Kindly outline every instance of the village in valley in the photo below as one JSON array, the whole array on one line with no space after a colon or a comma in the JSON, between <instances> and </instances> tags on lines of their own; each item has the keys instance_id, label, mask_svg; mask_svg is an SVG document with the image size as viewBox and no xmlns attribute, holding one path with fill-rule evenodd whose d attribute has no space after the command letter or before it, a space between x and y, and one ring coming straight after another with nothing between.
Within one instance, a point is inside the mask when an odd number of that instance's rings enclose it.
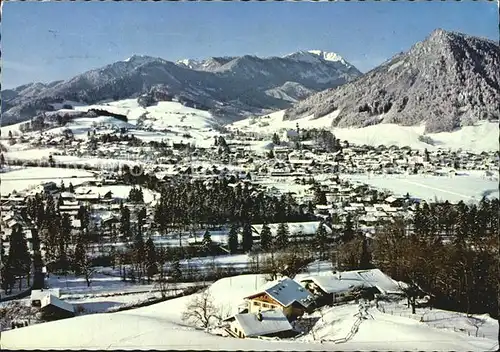
<instances>
[{"instance_id":1,"label":"village in valley","mask_svg":"<svg viewBox=\"0 0 500 352\"><path fill-rule=\"evenodd\" d=\"M225 127L217 124L189 125L205 113L175 101L177 125L142 115L134 121L134 100L125 100L93 107L67 105L16 127L2 128L0 250L3 284L0 291L2 331L68 318L149 309L159 305L179 322L225 338L278 340L336 344L350 341L370 320L398 315L416 323L484 341L494 340L496 323L479 302L493 290L494 283L487 280L494 261L472 280L485 289L466 298L453 289L461 273L453 273L443 255L462 255L464 265L494 254L494 238L498 231L498 151L474 152L439 148L430 144L428 150L394 145L358 145L340 139L327 129L304 126L248 131L237 123ZM481 254L473 254L457 244L467 242L481 247ZM440 268L435 280L427 279L433 265Z\"/></svg>"}]
</instances>

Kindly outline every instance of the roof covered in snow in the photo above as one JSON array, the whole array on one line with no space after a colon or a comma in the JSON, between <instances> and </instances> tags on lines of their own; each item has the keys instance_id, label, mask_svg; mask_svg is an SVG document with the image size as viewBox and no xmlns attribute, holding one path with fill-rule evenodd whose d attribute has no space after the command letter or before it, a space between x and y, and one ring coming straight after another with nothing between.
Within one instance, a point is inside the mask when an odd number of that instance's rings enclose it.
<instances>
[{"instance_id":1,"label":"roof covered in snow","mask_svg":"<svg viewBox=\"0 0 500 352\"><path fill-rule=\"evenodd\" d=\"M58 288L51 288L53 289L33 290L31 292L31 301L37 300L41 300L43 298L48 295L52 295L56 297L60 297L60 289Z\"/></svg>"},{"instance_id":2,"label":"roof covered in snow","mask_svg":"<svg viewBox=\"0 0 500 352\"><path fill-rule=\"evenodd\" d=\"M265 285L259 290L251 296L247 296L246 298L251 298L263 293L267 294L283 306L287 307L296 302L305 307L307 307L314 302L314 298L311 293L298 283L287 277L285 277L279 280L270 282Z\"/></svg>"},{"instance_id":3,"label":"roof covered in snow","mask_svg":"<svg viewBox=\"0 0 500 352\"><path fill-rule=\"evenodd\" d=\"M247 337L262 336L280 332L289 331L293 329L286 317L281 310L267 310L260 313L261 320L258 314L236 314L235 318Z\"/></svg>"},{"instance_id":4,"label":"roof covered in snow","mask_svg":"<svg viewBox=\"0 0 500 352\"><path fill-rule=\"evenodd\" d=\"M401 293L402 291L398 283L379 269L371 269L367 270L360 270L341 272L341 280L348 280L359 281L363 282L367 285L377 288L380 292L385 294L390 293Z\"/></svg>"},{"instance_id":5,"label":"roof covered in snow","mask_svg":"<svg viewBox=\"0 0 500 352\"><path fill-rule=\"evenodd\" d=\"M59 308L70 312L74 312L74 308L72 304L65 302L58 298L53 295L50 294L43 297L42 296L41 303L41 308L43 308L50 305L55 306Z\"/></svg>"},{"instance_id":6,"label":"roof covered in snow","mask_svg":"<svg viewBox=\"0 0 500 352\"><path fill-rule=\"evenodd\" d=\"M301 279L301 282L311 281L319 287L326 293L331 293L346 292L358 287L369 286L364 281L360 280L344 280L340 279L336 276L332 275L315 275Z\"/></svg>"}]
</instances>

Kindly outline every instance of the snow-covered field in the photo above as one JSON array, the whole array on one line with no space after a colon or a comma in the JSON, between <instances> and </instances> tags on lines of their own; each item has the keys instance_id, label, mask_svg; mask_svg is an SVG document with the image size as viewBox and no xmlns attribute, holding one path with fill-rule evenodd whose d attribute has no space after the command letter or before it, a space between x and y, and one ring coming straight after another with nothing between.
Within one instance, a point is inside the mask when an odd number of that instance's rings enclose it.
<instances>
[{"instance_id":1,"label":"snow-covered field","mask_svg":"<svg viewBox=\"0 0 500 352\"><path fill-rule=\"evenodd\" d=\"M261 117L249 118L235 122L227 127L247 132L254 132L268 134L284 129L295 129L298 124L301 129L320 128L331 129L334 135L341 140L347 140L352 143L360 145L369 145L373 146L384 145L409 146L415 149L424 149L433 150L439 148L456 150L461 149L476 152L499 150L498 123L480 122L473 126L466 126L456 131L424 134L425 126L402 126L384 123L361 128L331 128L331 122L340 113L337 111L317 119L310 116L291 121L283 120L284 109ZM423 135L433 140L433 146L418 140Z\"/></svg>"},{"instance_id":2,"label":"snow-covered field","mask_svg":"<svg viewBox=\"0 0 500 352\"><path fill-rule=\"evenodd\" d=\"M10 171L1 174L2 179L1 194L9 194L15 190L19 191L29 189L37 186L44 182L56 182L58 185L61 181L64 181L66 185L70 182L75 186L84 182L95 178L95 176L92 172L71 168L55 168L33 167L29 167L25 168L17 169L14 168Z\"/></svg>"},{"instance_id":3,"label":"snow-covered field","mask_svg":"<svg viewBox=\"0 0 500 352\"><path fill-rule=\"evenodd\" d=\"M127 128L131 134L145 141L165 141L191 143L200 146L213 144L213 137L220 134L212 128L221 124L210 112L184 106L177 102L162 102L146 108L139 106L136 99L126 99L124 100L88 105L77 104L72 111L62 109L58 111L69 113L94 109L101 109L110 112L127 116L128 122L124 122L118 119L107 116L99 116L95 118L75 118L62 127L54 128L44 132L56 136L62 134L65 130L70 129L76 138L87 139L87 133L95 127L100 126L101 132L111 131L116 128ZM23 123L1 127L1 135L4 140L10 131L15 136L21 135L20 127ZM55 108L58 108L62 104L55 104ZM40 132L30 132L35 134Z\"/></svg>"},{"instance_id":4,"label":"snow-covered field","mask_svg":"<svg viewBox=\"0 0 500 352\"><path fill-rule=\"evenodd\" d=\"M367 308L368 319L359 321L359 327L350 340L337 344L328 341L339 340L349 335L360 309L357 305L353 304L328 308L313 314L319 319L314 327L314 331L296 339L274 341L250 338L244 339L217 336L186 325L181 321L181 314L191 297L187 296L141 308L109 314L94 314L21 328L3 332L0 346L4 349L26 349L30 348L45 349L171 349L236 350L430 350L454 350L458 351L481 350L492 350L497 342L490 338L477 338L461 333L447 330L437 329L413 319L382 313L374 308ZM255 288L264 283L264 278L259 275L245 275L219 280L211 286L210 291L217 305L223 304L228 308L235 308L245 295L254 292ZM320 338L326 341L320 343Z\"/></svg>"},{"instance_id":5,"label":"snow-covered field","mask_svg":"<svg viewBox=\"0 0 500 352\"><path fill-rule=\"evenodd\" d=\"M409 318L419 321L422 319L422 322L429 326L440 329L450 330L471 336L485 337L493 340L497 338L498 328L498 321L487 315L475 315L468 318L466 313L454 312L433 308L417 308L415 316L411 314L411 308L407 308L406 299L398 302L379 302L379 306L381 311L389 315L398 316Z\"/></svg>"},{"instance_id":6,"label":"snow-covered field","mask_svg":"<svg viewBox=\"0 0 500 352\"><path fill-rule=\"evenodd\" d=\"M450 176L416 175L364 175L358 174L341 176L353 181L359 181L381 189L387 189L396 194L401 195L410 194L410 196L420 198L428 201L443 200L447 200L451 202L457 202L462 200L466 203L479 201L483 196L492 197L499 197L498 181L483 178L476 174Z\"/></svg>"}]
</instances>

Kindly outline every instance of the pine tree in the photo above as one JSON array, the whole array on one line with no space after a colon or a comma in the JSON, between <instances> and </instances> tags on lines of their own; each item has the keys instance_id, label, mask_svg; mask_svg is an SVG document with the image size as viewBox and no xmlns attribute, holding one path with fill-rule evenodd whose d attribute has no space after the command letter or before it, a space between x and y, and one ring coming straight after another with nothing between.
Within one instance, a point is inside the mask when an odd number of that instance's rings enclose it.
<instances>
[{"instance_id":1,"label":"pine tree","mask_svg":"<svg viewBox=\"0 0 500 352\"><path fill-rule=\"evenodd\" d=\"M70 181L69 185L68 190L70 193L74 193L74 187L72 183Z\"/></svg>"},{"instance_id":2,"label":"pine tree","mask_svg":"<svg viewBox=\"0 0 500 352\"><path fill-rule=\"evenodd\" d=\"M243 251L247 252L251 250L253 245L253 237L252 228L250 224L246 222L243 226L242 235L242 247Z\"/></svg>"},{"instance_id":3,"label":"pine tree","mask_svg":"<svg viewBox=\"0 0 500 352\"><path fill-rule=\"evenodd\" d=\"M268 225L264 224L261 231L260 238L260 242L262 250L267 251L271 250L272 248L272 236L271 231Z\"/></svg>"},{"instance_id":4,"label":"pine tree","mask_svg":"<svg viewBox=\"0 0 500 352\"><path fill-rule=\"evenodd\" d=\"M277 133L274 133L272 139L273 144L278 145L280 145L280 139Z\"/></svg>"},{"instance_id":5,"label":"pine tree","mask_svg":"<svg viewBox=\"0 0 500 352\"><path fill-rule=\"evenodd\" d=\"M232 225L230 230L228 240L228 246L231 253L231 254L235 254L238 250L238 228L236 225Z\"/></svg>"},{"instance_id":6,"label":"pine tree","mask_svg":"<svg viewBox=\"0 0 500 352\"><path fill-rule=\"evenodd\" d=\"M60 186L60 190L61 192L65 192L66 190L66 188L63 180L61 180Z\"/></svg>"},{"instance_id":7,"label":"pine tree","mask_svg":"<svg viewBox=\"0 0 500 352\"><path fill-rule=\"evenodd\" d=\"M137 215L137 217L138 231L141 232L147 215L147 212L145 207L144 207L140 209Z\"/></svg>"},{"instance_id":8,"label":"pine tree","mask_svg":"<svg viewBox=\"0 0 500 352\"><path fill-rule=\"evenodd\" d=\"M276 247L279 249L284 249L287 245L289 241L289 231L288 224L286 223L279 223L277 231L275 241Z\"/></svg>"},{"instance_id":9,"label":"pine tree","mask_svg":"<svg viewBox=\"0 0 500 352\"><path fill-rule=\"evenodd\" d=\"M70 265L68 257L68 248L71 241L71 230L72 226L70 216L66 213L64 213L61 220L61 225L59 230L58 243L59 241L58 260L58 266L64 273L68 270Z\"/></svg>"},{"instance_id":10,"label":"pine tree","mask_svg":"<svg viewBox=\"0 0 500 352\"><path fill-rule=\"evenodd\" d=\"M133 246L134 250L134 263L136 267L137 270L136 270L139 276L139 281L142 276L143 272L143 264L145 260L145 256L146 252L145 245L142 233L138 231L136 234Z\"/></svg>"},{"instance_id":11,"label":"pine tree","mask_svg":"<svg viewBox=\"0 0 500 352\"><path fill-rule=\"evenodd\" d=\"M177 256L176 256L172 264L172 268L171 272L172 278L174 281L175 282L180 282L182 279L182 274L179 257Z\"/></svg>"},{"instance_id":12,"label":"pine tree","mask_svg":"<svg viewBox=\"0 0 500 352\"><path fill-rule=\"evenodd\" d=\"M371 255L368 249L368 245L366 236L364 234L363 236L362 245L360 258L359 265L359 269L368 269L372 268L371 261Z\"/></svg>"},{"instance_id":13,"label":"pine tree","mask_svg":"<svg viewBox=\"0 0 500 352\"><path fill-rule=\"evenodd\" d=\"M326 195L324 191L323 191L318 187L316 187L314 191L314 203L318 205L326 205L327 203Z\"/></svg>"},{"instance_id":14,"label":"pine tree","mask_svg":"<svg viewBox=\"0 0 500 352\"><path fill-rule=\"evenodd\" d=\"M150 283L151 277L158 273L158 262L156 250L153 240L149 237L145 244L145 250L146 256L145 261L146 265L146 269L148 280L148 284Z\"/></svg>"},{"instance_id":15,"label":"pine tree","mask_svg":"<svg viewBox=\"0 0 500 352\"><path fill-rule=\"evenodd\" d=\"M323 258L327 244L328 244L328 236L327 231L326 231L324 222L320 222L320 223L316 232L315 235L314 241L316 248L320 253L320 257Z\"/></svg>"},{"instance_id":16,"label":"pine tree","mask_svg":"<svg viewBox=\"0 0 500 352\"><path fill-rule=\"evenodd\" d=\"M14 275L22 275L29 274L30 270L31 262L31 255L30 257L27 241L24 235L22 225L16 225L13 230L10 236L10 243L8 257L6 266L8 271Z\"/></svg>"},{"instance_id":17,"label":"pine tree","mask_svg":"<svg viewBox=\"0 0 500 352\"><path fill-rule=\"evenodd\" d=\"M212 241L211 236L209 231L205 231L202 242L202 248L203 252L207 255L211 255L213 250L213 246L214 246Z\"/></svg>"},{"instance_id":18,"label":"pine tree","mask_svg":"<svg viewBox=\"0 0 500 352\"><path fill-rule=\"evenodd\" d=\"M342 241L345 243L347 243L353 240L354 238L354 232L352 220L352 217L350 213L348 213L346 217L346 221L345 221L343 233L342 237Z\"/></svg>"},{"instance_id":19,"label":"pine tree","mask_svg":"<svg viewBox=\"0 0 500 352\"><path fill-rule=\"evenodd\" d=\"M120 210L121 214L120 223L120 230L121 234L127 238L130 238L131 233L130 216L130 210L126 207L122 205Z\"/></svg>"}]
</instances>

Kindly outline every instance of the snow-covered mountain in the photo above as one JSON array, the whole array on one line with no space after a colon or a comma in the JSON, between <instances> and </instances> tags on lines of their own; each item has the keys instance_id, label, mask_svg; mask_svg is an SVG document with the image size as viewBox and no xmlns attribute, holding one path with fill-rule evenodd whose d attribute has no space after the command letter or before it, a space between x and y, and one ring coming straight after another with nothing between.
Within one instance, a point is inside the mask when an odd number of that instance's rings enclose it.
<instances>
[{"instance_id":1,"label":"snow-covered mountain","mask_svg":"<svg viewBox=\"0 0 500 352\"><path fill-rule=\"evenodd\" d=\"M287 57L282 58L278 57L263 58L247 55L239 57L214 57L199 61L195 60L181 60L176 63L149 56L135 55L125 60L116 62L101 68L88 71L65 81L52 82L48 84L36 83L1 92L4 98L2 108L2 125L7 125L29 119L42 112L50 110L50 104L57 103L68 100L92 104L106 100L118 100L143 96L143 103L152 104L160 100L174 99L212 111L216 115L230 119L235 119L251 113L259 113L289 107L291 102L303 98L308 94L343 84L362 75L356 68L344 61L319 60L315 61L297 60ZM284 93L272 93L273 89L284 90ZM298 88L292 93L290 84ZM289 81L288 87L282 88Z\"/></svg>"},{"instance_id":2,"label":"snow-covered mountain","mask_svg":"<svg viewBox=\"0 0 500 352\"><path fill-rule=\"evenodd\" d=\"M347 84L315 94L299 102L285 112L284 120L293 120L313 115L316 119L337 111L331 122L333 127L361 127L385 122L408 126L419 125L425 122L426 132L450 131L461 126L469 125L479 120L497 120L500 115L500 88L498 74L500 70L500 50L497 42L439 29L433 32L427 39L414 45L409 51L397 55L361 77ZM312 56L309 52L291 55L308 61ZM326 54L318 54L320 58Z\"/></svg>"},{"instance_id":3,"label":"snow-covered mountain","mask_svg":"<svg viewBox=\"0 0 500 352\"><path fill-rule=\"evenodd\" d=\"M282 57L292 59L299 61L310 62L314 62L314 63L326 61L333 62L338 62L347 68L353 67L349 63L344 60L339 54L332 52L327 52L319 50L310 50L306 51L301 51L289 54Z\"/></svg>"}]
</instances>

